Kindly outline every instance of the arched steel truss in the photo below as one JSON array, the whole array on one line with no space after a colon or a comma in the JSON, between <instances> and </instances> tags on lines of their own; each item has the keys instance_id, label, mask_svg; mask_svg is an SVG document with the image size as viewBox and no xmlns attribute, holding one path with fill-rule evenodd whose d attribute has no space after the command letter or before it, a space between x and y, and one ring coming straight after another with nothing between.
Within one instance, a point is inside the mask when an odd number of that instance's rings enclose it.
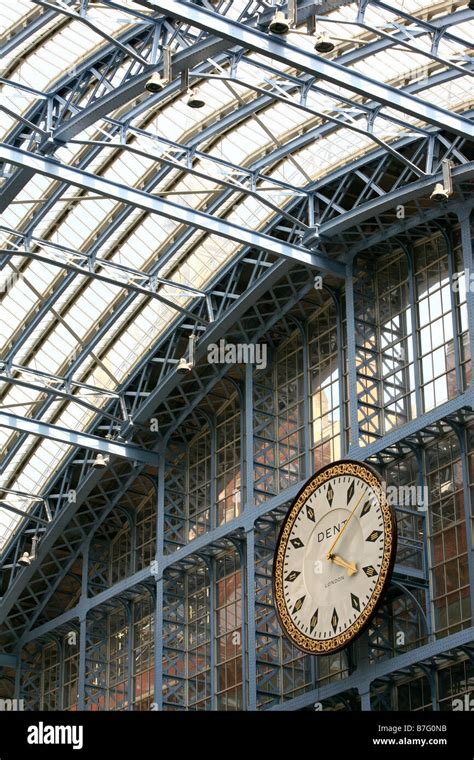
<instances>
[{"instance_id":1,"label":"arched steel truss","mask_svg":"<svg viewBox=\"0 0 474 760\"><path fill-rule=\"evenodd\" d=\"M356 332L353 316L352 260L359 252L393 240L396 245L434 220L456 219L461 227L465 266L473 267L469 214L472 207L472 104L459 104L454 111L430 102L430 89L470 76L474 67L462 26L474 17L463 2L430 20L428 12L416 18L377 0L330 4L350 7L361 44L342 43L336 61L303 51L265 31L274 9L268 2L244 2L235 21L229 16L232 3L138 2L132 7L105 0L101 5L127 14L134 24L116 36L109 35L91 21L92 2L51 3L35 0L27 25L13 30L1 49L11 62L0 82L35 96L33 104L22 114L3 108L14 123L0 149L4 180L1 186L0 211L13 208L31 179L39 174L54 180L18 228L2 224L0 272L13 260L25 262L12 271L20 276L32 260L52 264L59 272L55 284L17 330L1 358L0 375L5 394L13 385L37 393L28 415L16 415L14 409L0 410L0 426L12 430L2 461L6 488L14 487L16 475L25 465L22 446L31 438L59 440L70 446L61 466L6 544L1 556L4 596L2 601L6 651L16 653L28 642L60 626L78 624L85 641L87 615L100 604L144 584L152 590L160 610L166 569L231 538L237 542L247 567L248 662L249 684L255 671L255 587L255 522L285 505L298 487L293 487L252 510L252 473L251 372L242 379L246 458L245 509L231 524L216 528L164 559L163 550L163 470L167 443L227 371L203 362L208 345L225 336L258 340L310 292L314 274L320 273L337 302L340 288L345 289L348 344L349 388L357 399ZM157 574L153 583L148 570L139 571L118 587L78 604L50 623L38 624L48 602L87 544L88 538L139 475L148 472L157 484L158 525ZM119 295L110 314L105 316L61 372L50 374L16 359L48 313L61 318L55 307L80 278L108 283ZM100 365L98 348L119 316L140 308L139 298L157 300L169 307L175 315L153 346L140 358L125 381L104 389L85 380L80 366L91 357ZM41 92L13 78L17 48L23 51L28 34L59 29L71 18L96 30L106 42L58 79L52 88ZM382 465L404 455L408 449L469 418L474 399L472 387L441 407L425 414L363 448L358 445L358 405L350 406L351 445L344 453ZM211 153L215 140L280 103L305 116L304 125L289 130L285 140L240 163ZM160 107L182 97L188 85L215 80L223 82L232 96L231 104L206 118L185 140L175 141L156 133L151 119ZM181 225L145 270L115 263L106 247L112 233L126 238L137 211L175 220ZM284 160L344 129L367 140L365 150L314 178L309 176L294 184L271 174ZM167 264L197 248L210 234L236 242L235 253L202 288L167 275ZM54 241L54 225L74 207L98 197L114 198L118 205L80 250ZM385 84L358 72L356 65L392 48L413 51L420 36L430 39L419 77ZM357 690L365 704L370 681L472 643L472 628L412 653L398 656L369 673L361 665L343 686ZM137 187L108 180L104 173L112 155L153 157L154 165ZM254 229L230 221L231 207L251 198L266 208L265 224ZM428 199L445 159L453 161L454 196L439 210ZM74 432L54 423L62 404L73 403L94 414L86 429ZM180 176L203 180L204 206L191 207L172 194ZM165 48L172 49L172 79L160 94L143 97L143 87L153 70L163 72ZM326 3L297 2L298 26L332 18ZM16 564L25 539L41 525L38 561L23 570ZM191 335L197 336L196 366L184 381L175 370ZM342 688L335 684L286 703L286 707L302 707L337 694ZM389 11L398 18L388 33L366 22L371 7ZM442 56L439 49L446 43L463 47L466 53L455 61ZM111 455L105 473L92 467L93 451ZM474 298L467 293L471 350L474 346ZM422 583L425 576L399 570L399 582ZM318 224L319 241L307 249L301 239ZM333 103L323 114L312 104L318 96ZM76 151L73 166L58 156L65 147ZM382 126L400 130L395 139L381 137ZM161 694L160 668L156 668L156 694ZM256 706L251 685L247 706ZM50 213L55 219L38 233ZM158 432L150 430L150 419L157 420ZM161 643L157 616L156 645ZM249 78L249 67L259 82Z\"/></svg>"}]
</instances>

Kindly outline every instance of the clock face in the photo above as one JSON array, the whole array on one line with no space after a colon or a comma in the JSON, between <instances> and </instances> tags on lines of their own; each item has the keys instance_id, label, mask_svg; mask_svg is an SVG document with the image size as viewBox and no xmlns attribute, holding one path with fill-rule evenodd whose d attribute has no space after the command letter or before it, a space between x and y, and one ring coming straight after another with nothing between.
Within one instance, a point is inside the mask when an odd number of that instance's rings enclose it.
<instances>
[{"instance_id":1,"label":"clock face","mask_svg":"<svg viewBox=\"0 0 474 760\"><path fill-rule=\"evenodd\" d=\"M379 476L369 466L350 460L343 460L324 467L308 481L298 495L284 520L277 543L273 572L274 594L276 609L284 632L298 648L314 654L328 654L347 646L370 621L389 581L396 550L396 523L392 508L387 504Z\"/></svg>"}]
</instances>

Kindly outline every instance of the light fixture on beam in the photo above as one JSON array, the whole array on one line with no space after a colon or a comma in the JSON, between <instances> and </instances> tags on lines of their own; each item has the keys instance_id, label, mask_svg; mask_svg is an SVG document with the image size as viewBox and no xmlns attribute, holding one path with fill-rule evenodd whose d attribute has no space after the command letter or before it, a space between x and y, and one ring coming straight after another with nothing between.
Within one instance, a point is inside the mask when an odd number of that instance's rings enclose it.
<instances>
[{"instance_id":1,"label":"light fixture on beam","mask_svg":"<svg viewBox=\"0 0 474 760\"><path fill-rule=\"evenodd\" d=\"M25 551L19 559L18 564L22 566L29 566L36 558L36 548L38 540L38 536L33 536L31 548L31 552Z\"/></svg>"},{"instance_id":2,"label":"light fixture on beam","mask_svg":"<svg viewBox=\"0 0 474 760\"><path fill-rule=\"evenodd\" d=\"M188 356L187 358L184 356L179 359L177 367L177 374L187 374L194 368L195 364L195 336L191 335L189 338L188 347Z\"/></svg>"},{"instance_id":3,"label":"light fixture on beam","mask_svg":"<svg viewBox=\"0 0 474 760\"><path fill-rule=\"evenodd\" d=\"M162 91L167 83L165 81L158 72L154 72L151 76L147 81L145 85L145 89L149 92L155 94Z\"/></svg>"},{"instance_id":4,"label":"light fixture on beam","mask_svg":"<svg viewBox=\"0 0 474 760\"><path fill-rule=\"evenodd\" d=\"M439 202L443 201L448 200L449 196L442 183L436 183L433 191L430 196L430 199Z\"/></svg>"},{"instance_id":5,"label":"light fixture on beam","mask_svg":"<svg viewBox=\"0 0 474 760\"><path fill-rule=\"evenodd\" d=\"M109 463L110 459L110 457L109 456L105 456L101 453L99 452L96 457L93 463L93 467L96 469L103 469L107 467Z\"/></svg>"},{"instance_id":6,"label":"light fixture on beam","mask_svg":"<svg viewBox=\"0 0 474 760\"><path fill-rule=\"evenodd\" d=\"M452 169L452 162L448 159L444 159L442 162L443 183L436 183L433 191L430 196L431 200L439 202L445 201L449 199L453 192L452 175L451 173Z\"/></svg>"},{"instance_id":7,"label":"light fixture on beam","mask_svg":"<svg viewBox=\"0 0 474 760\"><path fill-rule=\"evenodd\" d=\"M191 371L193 367L192 363L188 361L185 357L181 357L179 360L178 364L177 369L178 374L186 374Z\"/></svg>"},{"instance_id":8,"label":"light fixture on beam","mask_svg":"<svg viewBox=\"0 0 474 760\"><path fill-rule=\"evenodd\" d=\"M187 105L191 108L196 109L200 109L206 105L205 101L199 94L197 90L193 89L189 89L188 94Z\"/></svg>"},{"instance_id":9,"label":"light fixture on beam","mask_svg":"<svg viewBox=\"0 0 474 760\"><path fill-rule=\"evenodd\" d=\"M163 78L159 72L154 72L145 84L145 89L149 92L155 94L162 91L166 85L172 81L172 57L171 50L168 46L163 49Z\"/></svg>"},{"instance_id":10,"label":"light fixture on beam","mask_svg":"<svg viewBox=\"0 0 474 760\"><path fill-rule=\"evenodd\" d=\"M334 42L328 34L327 32L323 31L316 34L314 40L315 38L314 48L317 52L322 53L327 53L332 52L335 48Z\"/></svg>"},{"instance_id":11,"label":"light fixture on beam","mask_svg":"<svg viewBox=\"0 0 474 760\"><path fill-rule=\"evenodd\" d=\"M276 11L272 19L269 24L268 28L273 34L284 35L289 32L290 26L288 19L282 11Z\"/></svg>"}]
</instances>

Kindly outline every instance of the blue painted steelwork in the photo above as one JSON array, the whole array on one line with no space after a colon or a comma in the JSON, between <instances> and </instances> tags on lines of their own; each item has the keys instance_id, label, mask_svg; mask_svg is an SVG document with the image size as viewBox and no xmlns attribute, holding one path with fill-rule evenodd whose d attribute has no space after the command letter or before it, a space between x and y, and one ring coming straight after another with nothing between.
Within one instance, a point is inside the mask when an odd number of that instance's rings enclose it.
<instances>
[{"instance_id":1,"label":"blue painted steelwork","mask_svg":"<svg viewBox=\"0 0 474 760\"><path fill-rule=\"evenodd\" d=\"M432 707L437 709L435 659L472 656L473 628L449 635L432 645L432 630L423 623L433 602L430 594L426 529L416 547L419 566L396 564L393 589L417 611L429 643L375 664L368 660L374 637L368 636L341 659L342 679L323 687L324 663L304 665L295 678L303 678L302 696L289 698L277 681L286 677L271 649L283 646L266 599L271 553L271 534L303 481L278 483L275 494L256 504L254 482L254 377L249 364L239 381L223 382L229 368L206 365L207 345L225 335L230 340L260 341L277 329L272 348L298 324L303 362L303 478L310 468L312 440L307 317L316 306L311 272L295 260L276 261L259 250L246 249L214 279L203 304L193 306L189 315L176 320L150 355L144 358L122 393L95 422L82 442L84 447L116 419L128 418L123 427L134 441L127 456L139 450L153 452L147 467L143 460L134 466L113 456L105 474L92 473L83 449L67 459L53 487L54 520L40 540L38 564L19 571L10 568L12 584L5 599L7 647L19 655L27 644L44 646L53 637L57 652L64 652L63 632L79 624L79 706L102 705L109 699L104 673L96 676L102 685L96 690L86 666L90 657L98 664L101 637L107 637L108 615L119 605L126 609L128 623L126 691L131 710L133 681L131 632L135 599L140 593L155 594L153 674L155 706L159 709L188 694L189 654L184 643L175 658L178 685L169 690L170 670L163 679L164 607L184 577L182 606L187 605L186 574L205 562L209 603L211 708L220 704L214 678L222 656L217 647L220 601L216 589L216 564L232 544L238 549L238 576L241 590L241 631L245 632L240 658L244 675L241 690L246 710L259 706L265 693L272 709L304 709L318 700L340 699L346 706L352 704L350 690L357 690L363 709L370 709L373 685L387 678L395 687L402 675L425 672L430 680ZM474 171L462 152L462 142L440 135L401 139L399 149L417 146L416 159L439 173L441 154L435 155L435 144L461 160L453 173L458 197L442 207L426 211L424 202L439 174L418 182L407 169L387 190L381 191L380 177L394 169L387 154L380 150L304 188L304 197L294 199L269 227L287 250L303 250L295 243L297 231L312 223L313 200L322 215L320 260L334 261L331 246L338 245L338 261L329 267L327 291L337 307L337 362L341 423L341 453L348 451L344 430L351 421L351 456L386 468L415 456L422 486L426 448L455 428L461 444L464 508L469 516L466 428L472 418L474 396L471 382L464 391L460 345L452 349L458 396L423 413L420 372L415 360L416 415L389 431L377 430L378 440L361 446L358 404L347 405L350 420L346 420L344 373L347 366L351 399L356 399L359 391L354 312L353 274L357 274L356 255L370 246L375 258L383 254L381 243L404 249L408 258L409 302L413 309L417 297L412 250L420 238L434 232L431 221L459 215L464 266L472 267L469 217L463 205ZM241 432L240 487L243 502L240 514L221 524L211 507L210 530L191 539L186 535L189 520L177 494L172 511L167 503L166 474L202 426L211 430L210 505L216 504L218 467L216 459L215 399L227 395L234 382L240 383ZM151 477L156 494L156 566L141 566L136 552L131 555L128 574L91 596L88 581L91 542L102 526L121 520L133 547L138 543L138 523L133 519L130 527L126 502L140 478L149 476L150 464L159 466ZM49 619L46 613L62 583L73 583L75 562L83 563L79 600L69 610ZM173 368L190 330L199 335L197 365L188 378L180 378ZM39 694L36 676L28 671L31 662L25 657L17 674L17 693ZM325 127L301 136L254 165L264 167L324 132ZM6 565L17 556L32 527L27 519L2 558ZM170 554L171 521L185 519L184 541ZM349 195L349 173L358 179L353 210L344 211L343 194ZM393 222L393 209L400 202L410 206L410 218ZM202 336L195 324L207 317L208 305L216 318ZM473 348L473 299L468 290L469 342ZM399 508L399 518L424 523L424 517ZM189 635L189 613L179 612L184 639ZM152 435L145 425L156 413L160 432ZM412 322L411 345L416 358L418 322ZM471 595L474 585L471 543L468 554ZM171 257L188 238L186 233L169 249ZM258 107L253 104L241 108L237 120ZM449 247L449 273L454 275L453 248ZM348 260L345 291L338 288ZM215 212L229 195L225 192L214 203ZM69 489L77 490L75 502L66 502ZM295 214L295 225L285 228L289 214ZM389 40L374 42L381 50ZM292 661L295 674L301 663ZM275 433L275 451L281 444ZM261 107L271 99L261 97ZM418 594L426 596L422 606Z\"/></svg>"},{"instance_id":2,"label":"blue painted steelwork","mask_svg":"<svg viewBox=\"0 0 474 760\"><path fill-rule=\"evenodd\" d=\"M44 305L39 310L38 314L31 320L27 328L19 335L15 345L15 350L17 350L27 338L31 330L47 311L51 306L55 299L67 285L70 281L69 277L65 278L63 284L55 292L55 294L45 301ZM116 315L108 320L106 320L102 328L97 332L96 336L89 344L87 348L89 352L93 347L107 331L112 319L116 318ZM179 240L177 244L172 245L167 255L162 261L163 261L170 257L176 250L179 246L180 242ZM21 444L21 438L9 453L8 457L13 456L16 449ZM75 370L76 366L82 359L80 358L75 361L71 367L71 373ZM182 242L185 242L190 233L189 232L182 235ZM126 299L121 308L122 310L126 308L130 299ZM95 248L98 249L102 241L100 236ZM302 144L301 142L302 138L299 138L292 147L297 147L297 143ZM311 132L304 136L305 140L311 134ZM212 206L210 210L214 210L219 206ZM403 228L403 224L399 223L400 228ZM107 230L107 234L111 231L109 227ZM124 213L129 213L126 209ZM431 213L435 215L436 211ZM318 186L319 182L314 185ZM119 214L119 219L122 217ZM91 255L94 255L93 250ZM260 165L261 161L257 164ZM289 148L285 148L287 151ZM128 208L131 210L131 206Z\"/></svg>"},{"instance_id":3,"label":"blue painted steelwork","mask_svg":"<svg viewBox=\"0 0 474 760\"><path fill-rule=\"evenodd\" d=\"M142 4L184 21L190 21L200 29L209 30L233 43L257 52L312 75L316 75L327 81L343 86L365 97L368 96L381 103L424 120L428 123L463 136L474 138L474 126L464 117L455 118L453 114L412 96L406 95L387 85L382 85L363 75L353 72L334 62L317 55L306 54L295 46L277 41L269 35L255 31L203 8L170 0L166 2L152 2L148 0L138 0Z\"/></svg>"},{"instance_id":4,"label":"blue painted steelwork","mask_svg":"<svg viewBox=\"0 0 474 760\"><path fill-rule=\"evenodd\" d=\"M5 412L0 412L0 426L16 430L21 430L35 436L44 437L63 442L73 446L82 447L104 453L121 456L134 460L150 464L155 466L158 458L152 452L148 452L136 446L105 439L60 427L50 423L46 423L33 419L10 414Z\"/></svg>"},{"instance_id":5,"label":"blue painted steelwork","mask_svg":"<svg viewBox=\"0 0 474 760\"><path fill-rule=\"evenodd\" d=\"M0 148L0 160L18 165L31 167L35 172L66 181L73 185L96 192L108 198L114 198L142 209L162 215L182 223L216 234L243 244L252 246L280 256L286 256L319 269L324 272L329 272L338 276L343 276L344 268L342 264L328 260L303 248L283 243L260 233L251 231L230 222L225 222L206 213L195 211L175 203L158 198L130 188L125 191L121 185L52 161L46 158L42 158L8 147L3 144Z\"/></svg>"},{"instance_id":6,"label":"blue painted steelwork","mask_svg":"<svg viewBox=\"0 0 474 760\"><path fill-rule=\"evenodd\" d=\"M453 634L446 639L439 640L435 643L426 644L409 653L400 655L396 658L396 663L391 660L387 662L382 662L365 666L361 673L356 672L345 679L343 689L339 682L313 690L282 705L275 706L272 710L298 710L312 705L316 702L325 700L343 691L347 691L354 688L361 694L369 694L371 683L386 676L393 676L411 666L416 666L433 659L440 655L444 655L449 658L456 658L456 651L461 651L463 647L471 645L474 640L474 628L472 627L458 633ZM368 700L365 704L366 709L371 709Z\"/></svg>"}]
</instances>

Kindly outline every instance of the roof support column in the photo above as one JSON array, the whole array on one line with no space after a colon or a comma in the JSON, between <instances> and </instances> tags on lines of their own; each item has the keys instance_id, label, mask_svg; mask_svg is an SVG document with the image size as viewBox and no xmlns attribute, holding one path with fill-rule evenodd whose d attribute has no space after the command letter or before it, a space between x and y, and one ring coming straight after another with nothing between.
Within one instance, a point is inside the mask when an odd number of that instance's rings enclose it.
<instances>
[{"instance_id":1,"label":"roof support column","mask_svg":"<svg viewBox=\"0 0 474 760\"><path fill-rule=\"evenodd\" d=\"M156 536L155 573L156 589L154 623L154 694L153 709L161 711L163 708L163 591L163 567L164 545L165 471L165 457L164 452L159 464L156 493Z\"/></svg>"}]
</instances>

